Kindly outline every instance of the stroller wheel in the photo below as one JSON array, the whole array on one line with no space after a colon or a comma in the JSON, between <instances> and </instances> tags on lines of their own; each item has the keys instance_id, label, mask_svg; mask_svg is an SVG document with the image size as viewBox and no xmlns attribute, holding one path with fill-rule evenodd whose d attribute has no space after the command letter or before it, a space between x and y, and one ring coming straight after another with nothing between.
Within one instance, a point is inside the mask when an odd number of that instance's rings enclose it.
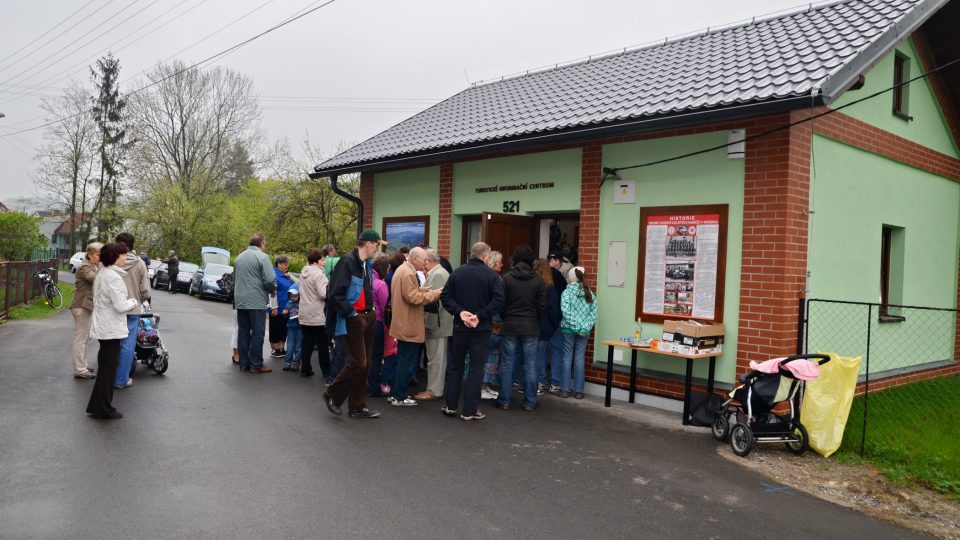
<instances>
[{"instance_id":1,"label":"stroller wheel","mask_svg":"<svg viewBox=\"0 0 960 540\"><path fill-rule=\"evenodd\" d=\"M169 355L166 351L162 355L158 356L154 362L153 367L154 371L158 374L163 374L167 370L168 366L168 359Z\"/></svg>"},{"instance_id":2,"label":"stroller wheel","mask_svg":"<svg viewBox=\"0 0 960 540\"><path fill-rule=\"evenodd\" d=\"M712 423L711 430L713 438L718 441L725 442L729 441L729 432L730 428L728 416L726 411L723 411L715 417Z\"/></svg>"},{"instance_id":3,"label":"stroller wheel","mask_svg":"<svg viewBox=\"0 0 960 540\"><path fill-rule=\"evenodd\" d=\"M730 444L732 449L735 454L741 457L747 456L751 451L755 443L752 431L748 425L737 422L730 431Z\"/></svg>"},{"instance_id":4,"label":"stroller wheel","mask_svg":"<svg viewBox=\"0 0 960 540\"><path fill-rule=\"evenodd\" d=\"M793 434L798 440L787 442L785 444L786 448L795 455L802 455L809 448L809 438L807 430L801 423L797 422L794 427Z\"/></svg>"}]
</instances>

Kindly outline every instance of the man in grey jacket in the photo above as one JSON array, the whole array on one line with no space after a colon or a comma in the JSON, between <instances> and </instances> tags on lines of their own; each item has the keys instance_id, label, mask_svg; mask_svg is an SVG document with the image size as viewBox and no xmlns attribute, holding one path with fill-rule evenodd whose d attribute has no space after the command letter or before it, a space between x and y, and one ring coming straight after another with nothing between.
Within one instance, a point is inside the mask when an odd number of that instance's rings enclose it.
<instances>
[{"instance_id":1,"label":"man in grey jacket","mask_svg":"<svg viewBox=\"0 0 960 540\"><path fill-rule=\"evenodd\" d=\"M248 248L234 260L234 306L237 313L239 361L240 372L265 373L273 370L263 365L263 344L269 296L275 294L277 287L275 275L270 257L264 253L266 246L265 237L258 233L251 238Z\"/></svg>"},{"instance_id":2,"label":"man in grey jacket","mask_svg":"<svg viewBox=\"0 0 960 540\"><path fill-rule=\"evenodd\" d=\"M439 302L425 307L425 345L427 357L427 386L425 390L412 397L416 400L421 401L439 400L443 395L448 356L451 351L449 344L453 331L453 317ZM427 248L425 265L427 271L424 287L431 289L443 289L449 277L449 273L441 264L440 256L433 248Z\"/></svg>"},{"instance_id":3,"label":"man in grey jacket","mask_svg":"<svg viewBox=\"0 0 960 540\"><path fill-rule=\"evenodd\" d=\"M117 235L115 241L126 246L128 252L117 261L116 265L124 269L126 273L123 279L127 289L128 298L136 299L137 305L127 313L127 319L128 337L121 342L120 355L114 385L115 389L123 389L132 386L133 380L129 376L132 364L134 360L136 337L139 331L140 321L140 306L145 301L149 302L151 298L148 275L146 265L136 254L134 247L135 241L133 235L127 232L123 232Z\"/></svg>"}]
</instances>

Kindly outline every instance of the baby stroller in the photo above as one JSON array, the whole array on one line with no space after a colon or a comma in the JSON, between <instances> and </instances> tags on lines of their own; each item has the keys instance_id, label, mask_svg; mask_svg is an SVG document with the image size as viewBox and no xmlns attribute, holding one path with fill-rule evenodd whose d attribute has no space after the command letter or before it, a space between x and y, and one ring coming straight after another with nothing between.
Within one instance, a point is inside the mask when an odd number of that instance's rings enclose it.
<instances>
[{"instance_id":1,"label":"baby stroller","mask_svg":"<svg viewBox=\"0 0 960 540\"><path fill-rule=\"evenodd\" d=\"M809 446L808 432L799 420L799 411L802 403L805 381L819 377L819 366L829 361L829 356L821 354L806 354L775 359L760 363L751 362L752 371L740 377L741 385L730 392L730 399L723 403L712 424L712 434L715 439L729 442L734 453L742 457L748 455L756 443L772 443L783 442L788 450L797 455L803 454ZM789 402L790 407L789 414L777 415L771 412L779 403Z\"/></svg>"},{"instance_id":2,"label":"baby stroller","mask_svg":"<svg viewBox=\"0 0 960 540\"><path fill-rule=\"evenodd\" d=\"M140 316L140 328L137 335L134 361L131 365L130 376L135 372L136 365L138 360L143 364L151 368L158 374L163 374L168 368L169 355L163 346L160 336L157 329L161 318L150 311L149 307L145 305Z\"/></svg>"}]
</instances>

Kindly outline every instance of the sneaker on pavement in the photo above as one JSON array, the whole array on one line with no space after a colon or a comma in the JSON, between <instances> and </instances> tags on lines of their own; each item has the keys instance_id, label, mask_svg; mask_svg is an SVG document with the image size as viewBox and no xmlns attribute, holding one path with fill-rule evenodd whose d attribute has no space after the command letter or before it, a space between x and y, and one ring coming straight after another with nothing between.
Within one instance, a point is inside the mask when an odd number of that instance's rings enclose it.
<instances>
[{"instance_id":1,"label":"sneaker on pavement","mask_svg":"<svg viewBox=\"0 0 960 540\"><path fill-rule=\"evenodd\" d=\"M574 395L574 398L577 399L583 399L584 397L584 393L580 392L576 392Z\"/></svg>"},{"instance_id":2,"label":"sneaker on pavement","mask_svg":"<svg viewBox=\"0 0 960 540\"><path fill-rule=\"evenodd\" d=\"M484 388L481 392L481 400L494 400L499 397L499 393L490 389Z\"/></svg>"},{"instance_id":3,"label":"sneaker on pavement","mask_svg":"<svg viewBox=\"0 0 960 540\"><path fill-rule=\"evenodd\" d=\"M457 410L448 408L446 405L442 405L444 406L441 406L441 412L445 415L451 417L453 417L457 415L456 411Z\"/></svg>"},{"instance_id":4,"label":"sneaker on pavement","mask_svg":"<svg viewBox=\"0 0 960 540\"><path fill-rule=\"evenodd\" d=\"M332 399L326 391L321 395L325 402L327 409L333 414L338 415L342 415L342 410L340 406L334 403Z\"/></svg>"},{"instance_id":5,"label":"sneaker on pavement","mask_svg":"<svg viewBox=\"0 0 960 540\"><path fill-rule=\"evenodd\" d=\"M409 396L402 400L400 400L392 396L387 398L387 402L391 405L397 407L409 407L418 406L418 402L414 400Z\"/></svg>"},{"instance_id":6,"label":"sneaker on pavement","mask_svg":"<svg viewBox=\"0 0 960 540\"><path fill-rule=\"evenodd\" d=\"M461 415L460 418L465 421L481 420L486 417L481 411L477 410L474 414L469 416Z\"/></svg>"},{"instance_id":7,"label":"sneaker on pavement","mask_svg":"<svg viewBox=\"0 0 960 540\"><path fill-rule=\"evenodd\" d=\"M83 379L95 379L95 374L92 372L88 370L83 372L74 373L74 378Z\"/></svg>"},{"instance_id":8,"label":"sneaker on pavement","mask_svg":"<svg viewBox=\"0 0 960 540\"><path fill-rule=\"evenodd\" d=\"M363 409L355 411L352 410L347 413L350 418L377 418L382 414L378 411L367 408L363 408Z\"/></svg>"},{"instance_id":9,"label":"sneaker on pavement","mask_svg":"<svg viewBox=\"0 0 960 540\"><path fill-rule=\"evenodd\" d=\"M549 391L552 394L559 394L560 390L560 386L550 384Z\"/></svg>"},{"instance_id":10,"label":"sneaker on pavement","mask_svg":"<svg viewBox=\"0 0 960 540\"><path fill-rule=\"evenodd\" d=\"M270 357L276 358L280 357L284 357L286 355L280 350L272 350L270 354Z\"/></svg>"},{"instance_id":11,"label":"sneaker on pavement","mask_svg":"<svg viewBox=\"0 0 960 540\"><path fill-rule=\"evenodd\" d=\"M537 395L539 396L544 394L546 389L546 385L542 383L539 383L538 386L537 391Z\"/></svg>"},{"instance_id":12,"label":"sneaker on pavement","mask_svg":"<svg viewBox=\"0 0 960 540\"><path fill-rule=\"evenodd\" d=\"M251 372L254 373L268 373L272 372L272 368L265 366L263 366L257 369L251 368Z\"/></svg>"},{"instance_id":13,"label":"sneaker on pavement","mask_svg":"<svg viewBox=\"0 0 960 540\"><path fill-rule=\"evenodd\" d=\"M134 383L133 379L132 378L128 378L126 384L119 385L115 384L114 387L116 389L123 389L131 387Z\"/></svg>"}]
</instances>

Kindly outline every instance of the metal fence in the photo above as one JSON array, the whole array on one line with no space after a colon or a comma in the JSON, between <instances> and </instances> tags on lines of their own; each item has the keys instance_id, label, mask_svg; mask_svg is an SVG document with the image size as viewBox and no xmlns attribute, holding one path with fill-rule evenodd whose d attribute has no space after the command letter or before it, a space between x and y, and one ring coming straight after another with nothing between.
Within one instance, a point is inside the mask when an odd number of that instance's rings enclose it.
<instances>
[{"instance_id":1,"label":"metal fence","mask_svg":"<svg viewBox=\"0 0 960 540\"><path fill-rule=\"evenodd\" d=\"M945 390L943 383L954 381L936 378L957 373L957 309L951 309L814 299L801 302L801 342L805 352L821 352L862 358L857 388L857 395L850 412L844 437L844 448L858 450L862 457L882 450L889 453L891 445L909 445L909 441L897 441L890 423L922 426L931 414L960 414L957 396Z\"/></svg>"},{"instance_id":2,"label":"metal fence","mask_svg":"<svg viewBox=\"0 0 960 540\"><path fill-rule=\"evenodd\" d=\"M28 301L41 295L42 291L41 283L35 274L39 271L58 265L59 259L54 258L45 260L10 262L0 262L0 319L6 318L10 308ZM57 274L53 273L53 279L57 281Z\"/></svg>"}]
</instances>

